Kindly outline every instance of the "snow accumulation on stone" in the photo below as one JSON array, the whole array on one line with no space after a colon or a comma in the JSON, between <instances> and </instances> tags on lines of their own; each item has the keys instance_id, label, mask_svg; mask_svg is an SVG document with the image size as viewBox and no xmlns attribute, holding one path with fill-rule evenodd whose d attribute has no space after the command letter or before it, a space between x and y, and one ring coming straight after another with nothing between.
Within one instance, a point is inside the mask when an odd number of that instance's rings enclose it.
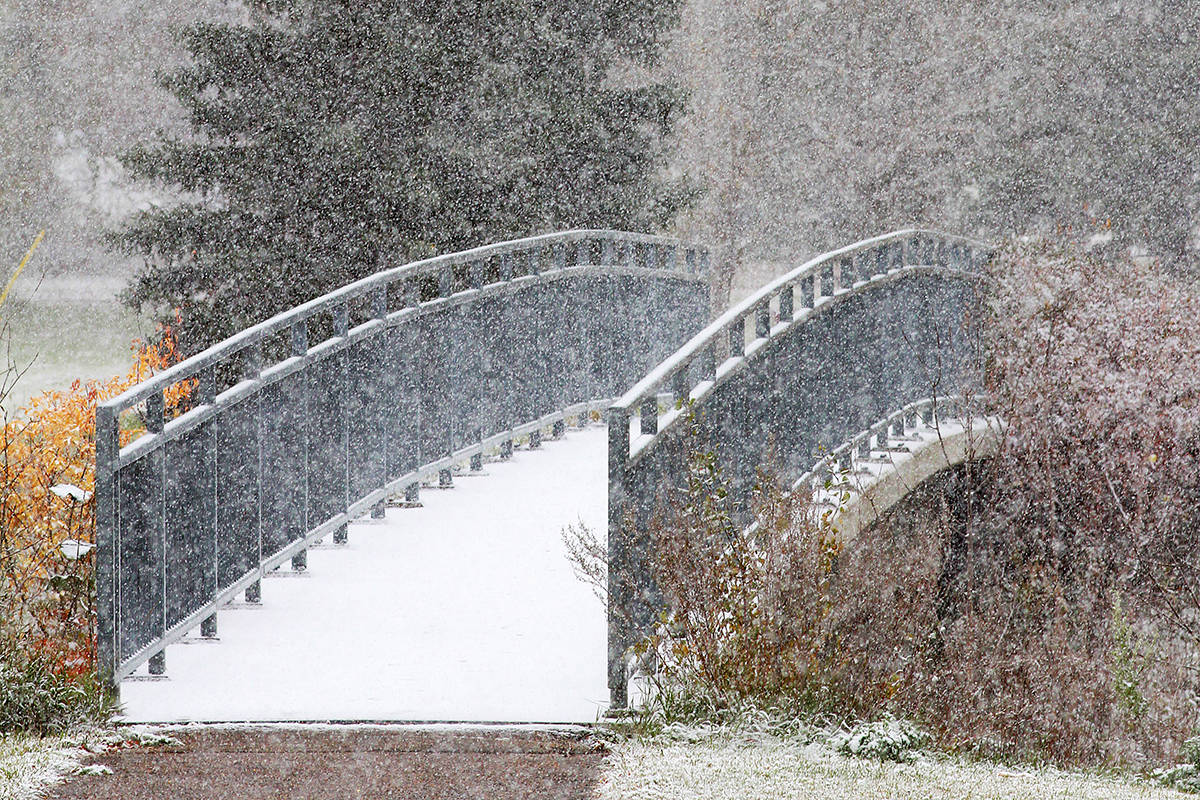
<instances>
[{"instance_id":1,"label":"snow accumulation on stone","mask_svg":"<svg viewBox=\"0 0 1200 800\"><path fill-rule=\"evenodd\" d=\"M218 612L218 641L190 638L166 649L167 680L146 680L143 673L121 684L125 719L142 722L363 720L392 721L595 722L606 706L606 611L588 586L575 577L560 536L562 527L581 522L602 535L607 520L606 429L570 430L564 440L545 440L540 451L517 450L512 460L487 463L483 477L456 477L453 490L423 489L420 508L388 508L385 520L364 519L350 525L348 545L312 549L305 574L264 579L261 606L238 605Z\"/></svg>"}]
</instances>

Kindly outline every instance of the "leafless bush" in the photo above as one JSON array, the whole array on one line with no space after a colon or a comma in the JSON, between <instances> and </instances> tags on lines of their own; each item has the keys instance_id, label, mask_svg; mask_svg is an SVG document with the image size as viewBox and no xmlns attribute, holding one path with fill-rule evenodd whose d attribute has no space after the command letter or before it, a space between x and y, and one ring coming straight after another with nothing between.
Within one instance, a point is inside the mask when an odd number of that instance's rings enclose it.
<instances>
[{"instance_id":1,"label":"leafless bush","mask_svg":"<svg viewBox=\"0 0 1200 800\"><path fill-rule=\"evenodd\" d=\"M835 564L841 546L833 530L809 506L808 498L788 493L774 472L761 469L750 503L755 523L746 529L735 523L733 503L713 451L696 451L689 456L687 487L660 507L649 528L653 545L652 574L668 606L662 624L644 646L659 656L659 677L705 699L711 708L731 708L747 703L818 706L827 704L833 687L827 682L839 653L826 621L836 601L833 591Z\"/></svg>"},{"instance_id":2,"label":"leafless bush","mask_svg":"<svg viewBox=\"0 0 1200 800\"><path fill-rule=\"evenodd\" d=\"M845 559L839 579L853 601L840 621L843 645L859 667L857 693L922 717L949 746L975 748L1006 757L1039 757L1074 763L1143 763L1163 760L1195 725L1197 620L1200 615L1200 460L1200 294L1144 265L1129 263L1121 267L1042 243L1022 243L1003 251L993 265L989 388L996 412L1007 420L1006 441L990 464L969 480L954 479L892 514ZM940 496L941 514L928 514ZM907 576L893 579L898 563Z\"/></svg>"}]
</instances>

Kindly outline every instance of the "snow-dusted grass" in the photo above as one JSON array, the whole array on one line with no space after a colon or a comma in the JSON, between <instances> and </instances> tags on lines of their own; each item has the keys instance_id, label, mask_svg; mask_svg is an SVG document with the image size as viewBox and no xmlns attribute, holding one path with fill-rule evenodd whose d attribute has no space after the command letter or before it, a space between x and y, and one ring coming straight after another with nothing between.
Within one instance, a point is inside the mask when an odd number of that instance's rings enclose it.
<instances>
[{"instance_id":1,"label":"snow-dusted grass","mask_svg":"<svg viewBox=\"0 0 1200 800\"><path fill-rule=\"evenodd\" d=\"M60 781L64 775L76 769L84 753L75 742L63 737L52 737L40 738L33 736L0 734L0 798L7 800L23 800L40 796L45 788Z\"/></svg>"},{"instance_id":2,"label":"snow-dusted grass","mask_svg":"<svg viewBox=\"0 0 1200 800\"><path fill-rule=\"evenodd\" d=\"M1115 800L1119 798L1191 798L1195 796L1127 779L1043 769L1022 769L922 755L909 764L844 756L825 743L771 740L752 742L730 738L715 738L697 742L627 741L616 743L606 761L597 795L600 800L890 800L960 800L1038 800L1058 798L1077 800Z\"/></svg>"}]
</instances>

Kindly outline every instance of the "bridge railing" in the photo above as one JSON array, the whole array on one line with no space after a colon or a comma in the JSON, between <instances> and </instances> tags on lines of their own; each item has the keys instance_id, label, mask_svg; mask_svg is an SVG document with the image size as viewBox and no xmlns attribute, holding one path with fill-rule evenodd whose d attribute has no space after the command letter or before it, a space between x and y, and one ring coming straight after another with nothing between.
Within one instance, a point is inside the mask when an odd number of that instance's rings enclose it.
<instances>
[{"instance_id":1,"label":"bridge railing","mask_svg":"<svg viewBox=\"0 0 1200 800\"><path fill-rule=\"evenodd\" d=\"M889 437L903 436L906 431L916 428L918 423L935 428L940 420L968 417L968 412L976 410L960 394L918 400L890 414L835 448L817 461L815 465L792 483L791 490L796 491L805 488L812 493L818 491L831 476L836 482L843 473L855 473L861 462L871 457L872 450L887 450Z\"/></svg>"},{"instance_id":2,"label":"bridge railing","mask_svg":"<svg viewBox=\"0 0 1200 800\"><path fill-rule=\"evenodd\" d=\"M715 450L736 501L744 508L759 466L772 459L792 477L810 468L820 448L831 448L891 411L928 396L957 392L980 377L978 280L992 250L981 242L911 228L877 237L822 255L773 281L720 316L638 382L609 408L609 682L614 706L625 703L624 654L653 621L661 600L648 573L650 519L665 493L685 485L685 449L698 445Z\"/></svg>"},{"instance_id":3,"label":"bridge railing","mask_svg":"<svg viewBox=\"0 0 1200 800\"><path fill-rule=\"evenodd\" d=\"M605 404L702 326L708 315L707 251L665 238L609 231L579 230L496 244L387 269L257 324L105 402L97 410L96 445L98 644L101 675L114 684L148 660L153 673L163 671L163 649L196 627L215 634L215 610L244 591L255 600L263 576L289 558L300 568L308 545L328 535L344 542L347 522L401 490L412 498L427 477L451 480L451 467L467 463L477 469L484 450L510 451L514 437L528 435L535 446L543 428ZM145 425L145 434L121 447L122 431Z\"/></svg>"}]
</instances>

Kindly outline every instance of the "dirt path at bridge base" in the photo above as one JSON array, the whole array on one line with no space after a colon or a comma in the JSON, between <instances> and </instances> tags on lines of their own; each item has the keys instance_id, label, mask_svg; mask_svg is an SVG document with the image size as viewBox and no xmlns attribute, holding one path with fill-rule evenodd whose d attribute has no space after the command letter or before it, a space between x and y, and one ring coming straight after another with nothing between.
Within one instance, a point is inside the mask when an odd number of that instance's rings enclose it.
<instances>
[{"instance_id":1,"label":"dirt path at bridge base","mask_svg":"<svg viewBox=\"0 0 1200 800\"><path fill-rule=\"evenodd\" d=\"M244 800L360 798L402 798L414 800L513 800L533 797L560 800L591 799L604 749L583 730L496 726L314 725L293 724L282 726L191 726L162 729L182 743L176 747L143 747L107 752L90 761L111 767L112 775L80 775L53 789L48 797L99 800Z\"/></svg>"}]
</instances>

